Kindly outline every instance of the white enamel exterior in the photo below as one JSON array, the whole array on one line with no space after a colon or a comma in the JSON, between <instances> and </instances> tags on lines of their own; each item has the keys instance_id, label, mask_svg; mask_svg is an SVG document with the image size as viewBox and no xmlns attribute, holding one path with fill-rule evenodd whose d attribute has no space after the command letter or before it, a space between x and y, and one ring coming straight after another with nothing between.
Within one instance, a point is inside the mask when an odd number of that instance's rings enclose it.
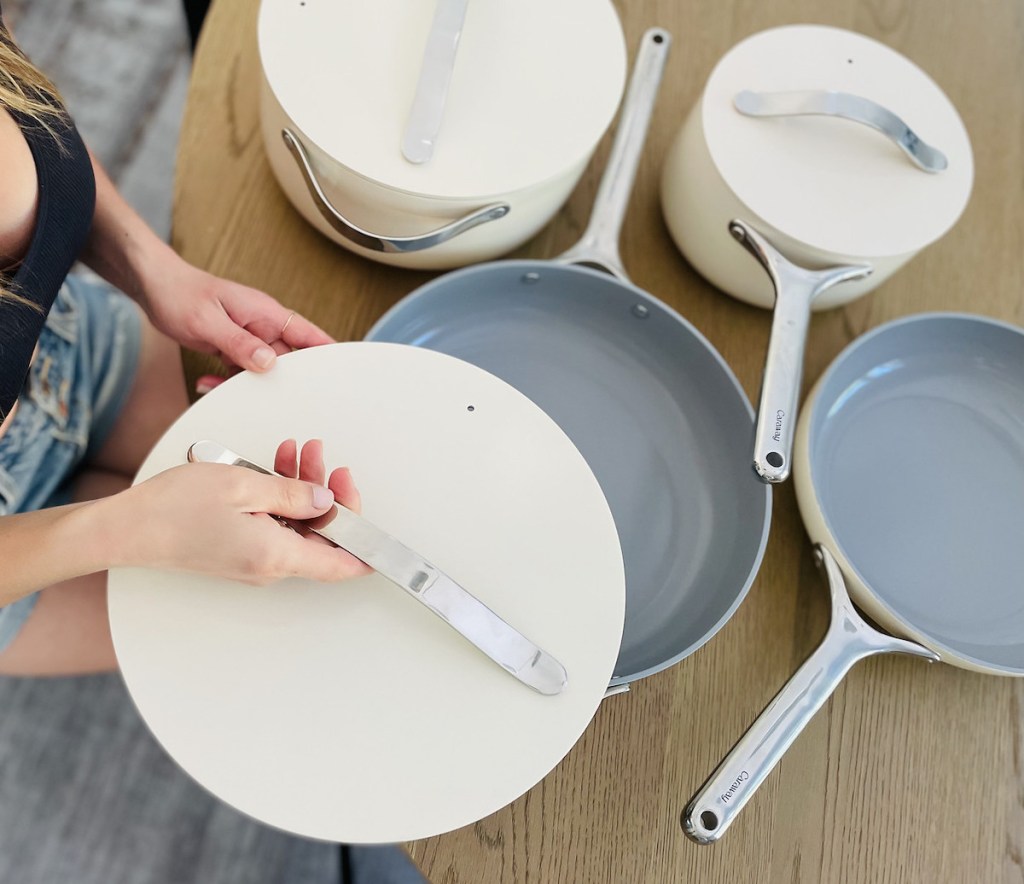
<instances>
[{"instance_id":1,"label":"white enamel exterior","mask_svg":"<svg viewBox=\"0 0 1024 884\"><path fill-rule=\"evenodd\" d=\"M661 204L670 233L688 261L716 287L747 302L770 309L775 300L771 282L758 264L743 255L728 231L729 221L740 218L753 226L794 263L814 269L837 265L870 263L875 271L870 277L835 288L814 301L814 310L843 304L876 288L924 247L938 239L956 222L968 201L973 180L973 159L969 139L957 112L938 86L908 59L864 36L824 26L798 25L762 32L735 46L716 66L699 101L690 111L668 152L661 182ZM819 89L843 91L864 96L899 114L920 136L949 155L950 168L936 175L921 172L885 136L858 123L821 117L749 118L732 108L732 97L743 88L764 91Z\"/></svg>"},{"instance_id":2,"label":"white enamel exterior","mask_svg":"<svg viewBox=\"0 0 1024 884\"><path fill-rule=\"evenodd\" d=\"M626 51L620 22L610 0L574 0L553 7L538 0L512 5L495 0L476 0L468 9L442 126L431 162L416 165L402 158L400 144L419 73L419 62L435 4L393 0L371 5L344 0L331 4L262 0L259 28L261 67L261 127L270 165L287 197L307 221L339 244L373 260L412 268L443 269L494 258L517 247L539 231L568 198L618 107L626 76ZM292 129L309 152L326 195L342 215L361 228L381 236L415 236L444 225L488 204L508 203L509 215L468 231L443 244L415 252L381 253L351 244L329 225L317 208L280 134L284 127ZM323 33L346 34L334 44Z\"/></svg>"}]
</instances>

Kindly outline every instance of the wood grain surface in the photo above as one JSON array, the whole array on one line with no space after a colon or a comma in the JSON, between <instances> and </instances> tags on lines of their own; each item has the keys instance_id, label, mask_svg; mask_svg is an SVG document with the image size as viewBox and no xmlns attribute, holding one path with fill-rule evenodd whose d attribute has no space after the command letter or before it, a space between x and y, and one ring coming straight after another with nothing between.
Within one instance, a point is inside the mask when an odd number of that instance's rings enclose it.
<instances>
[{"instance_id":1,"label":"wood grain surface","mask_svg":"<svg viewBox=\"0 0 1024 884\"><path fill-rule=\"evenodd\" d=\"M549 777L512 805L471 827L409 846L414 859L435 884L586 882L1024 882L1024 683L904 658L881 658L859 664L796 743L719 845L694 846L680 832L680 810L733 743L817 643L827 626L827 591L812 559L790 484L777 489L769 547L756 584L736 615L708 645L680 664L605 702L579 744ZM836 25L876 38L915 61L944 88L965 121L975 151L976 177L971 203L955 229L866 298L813 318L805 371L808 386L849 341L893 317L929 310L970 311L1024 324L1024 5L1018 0L861 0L779 0L770 4L739 0L621 0L618 4L632 55L645 27L666 26L676 37L623 234L622 257L635 282L683 313L717 346L756 401L770 323L769 313L737 302L704 283L675 249L660 215L656 186L668 145L717 60L740 39L767 27L803 21ZM216 0L197 54L180 145L172 240L187 259L214 272L265 288L342 339L359 339L383 311L431 276L368 263L336 247L304 223L279 191L264 157L258 123L255 0ZM585 225L610 141L606 136L578 188L551 224L516 255L548 258L572 244ZM213 364L190 356L191 376Z\"/></svg>"}]
</instances>

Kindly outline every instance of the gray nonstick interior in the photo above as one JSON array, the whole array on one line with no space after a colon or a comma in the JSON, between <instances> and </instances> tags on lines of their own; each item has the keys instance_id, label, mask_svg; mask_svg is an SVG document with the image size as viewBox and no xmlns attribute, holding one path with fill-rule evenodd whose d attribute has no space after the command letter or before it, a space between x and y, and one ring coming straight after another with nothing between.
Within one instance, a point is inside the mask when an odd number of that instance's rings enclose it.
<instances>
[{"instance_id":1,"label":"gray nonstick interior","mask_svg":"<svg viewBox=\"0 0 1024 884\"><path fill-rule=\"evenodd\" d=\"M676 314L640 290L593 270L538 262L511 261L465 269L434 280L387 312L366 339L412 344L444 352L486 369L526 394L560 425L585 457L603 489L617 525L625 564L627 591L625 630L614 681L628 682L667 667L696 649L720 628L745 595L761 561L770 520L770 490L755 477L749 463L754 417L749 403L730 370L702 336Z\"/></svg>"},{"instance_id":2,"label":"gray nonstick interior","mask_svg":"<svg viewBox=\"0 0 1024 884\"><path fill-rule=\"evenodd\" d=\"M931 638L936 646L991 666L1024 672L1024 332L977 316L930 314L885 325L844 352L823 379L811 419L809 450L812 481L829 530L866 585L894 614Z\"/></svg>"}]
</instances>

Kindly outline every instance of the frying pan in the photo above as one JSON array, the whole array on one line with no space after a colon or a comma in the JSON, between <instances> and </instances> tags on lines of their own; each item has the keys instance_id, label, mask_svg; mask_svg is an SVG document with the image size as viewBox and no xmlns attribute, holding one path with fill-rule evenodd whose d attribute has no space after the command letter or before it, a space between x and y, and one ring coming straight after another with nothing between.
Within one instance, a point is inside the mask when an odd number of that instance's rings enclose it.
<instances>
[{"instance_id":1,"label":"frying pan","mask_svg":"<svg viewBox=\"0 0 1024 884\"><path fill-rule=\"evenodd\" d=\"M991 319L963 314L924 314L885 324L849 346L820 379L799 421L794 455L796 493L804 522L824 564L832 595L832 622L823 642L766 709L684 811L685 832L701 843L716 841L855 662L877 653L904 652L988 674L1024 676L1024 606L1021 602L1021 576L1024 572L1021 518L1024 513L1024 330ZM873 628L854 608L851 598L881 629Z\"/></svg>"},{"instance_id":2,"label":"frying pan","mask_svg":"<svg viewBox=\"0 0 1024 884\"><path fill-rule=\"evenodd\" d=\"M771 493L748 468L754 411L731 370L706 339L681 316L628 280L618 254L618 237L670 41L667 31L652 29L644 34L616 138L588 228L579 244L554 261L502 261L459 270L432 281L398 303L368 332L367 340L411 344L444 352L486 369L526 394L558 423L588 461L610 505L620 538L626 573L627 599L623 639L611 684L613 690L671 666L706 642L736 609L753 581L764 551L770 519Z\"/></svg>"}]
</instances>

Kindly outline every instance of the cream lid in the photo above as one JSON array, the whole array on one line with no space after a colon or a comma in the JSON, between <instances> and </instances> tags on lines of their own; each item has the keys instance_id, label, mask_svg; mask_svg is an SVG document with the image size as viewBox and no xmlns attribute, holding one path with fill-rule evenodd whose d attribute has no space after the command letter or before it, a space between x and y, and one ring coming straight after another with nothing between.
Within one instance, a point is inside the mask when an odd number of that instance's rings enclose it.
<instances>
[{"instance_id":1,"label":"cream lid","mask_svg":"<svg viewBox=\"0 0 1024 884\"><path fill-rule=\"evenodd\" d=\"M903 55L863 35L825 26L796 24L759 33L733 47L713 70L702 98L702 121L711 158L730 189L756 216L783 233L811 247L847 256L880 257L913 253L941 237L953 226L968 202L973 180L973 160L969 138L957 111L938 85ZM922 139L947 155L948 167L939 173L922 172L887 136L860 123L826 116L750 117L734 108L734 96L743 91L772 92L823 90L843 92L869 99L897 115Z\"/></svg>"},{"instance_id":2,"label":"cream lid","mask_svg":"<svg viewBox=\"0 0 1024 884\"><path fill-rule=\"evenodd\" d=\"M419 195L453 198L496 196L551 180L588 156L609 125L622 95L626 72L626 53L621 23L610 0L472 0L468 3L440 131L431 161L418 165L405 160L400 149L437 3L420 0L262 0L259 19L259 50L265 76L280 105L305 137L337 161L362 176L390 188Z\"/></svg>"}]
</instances>

